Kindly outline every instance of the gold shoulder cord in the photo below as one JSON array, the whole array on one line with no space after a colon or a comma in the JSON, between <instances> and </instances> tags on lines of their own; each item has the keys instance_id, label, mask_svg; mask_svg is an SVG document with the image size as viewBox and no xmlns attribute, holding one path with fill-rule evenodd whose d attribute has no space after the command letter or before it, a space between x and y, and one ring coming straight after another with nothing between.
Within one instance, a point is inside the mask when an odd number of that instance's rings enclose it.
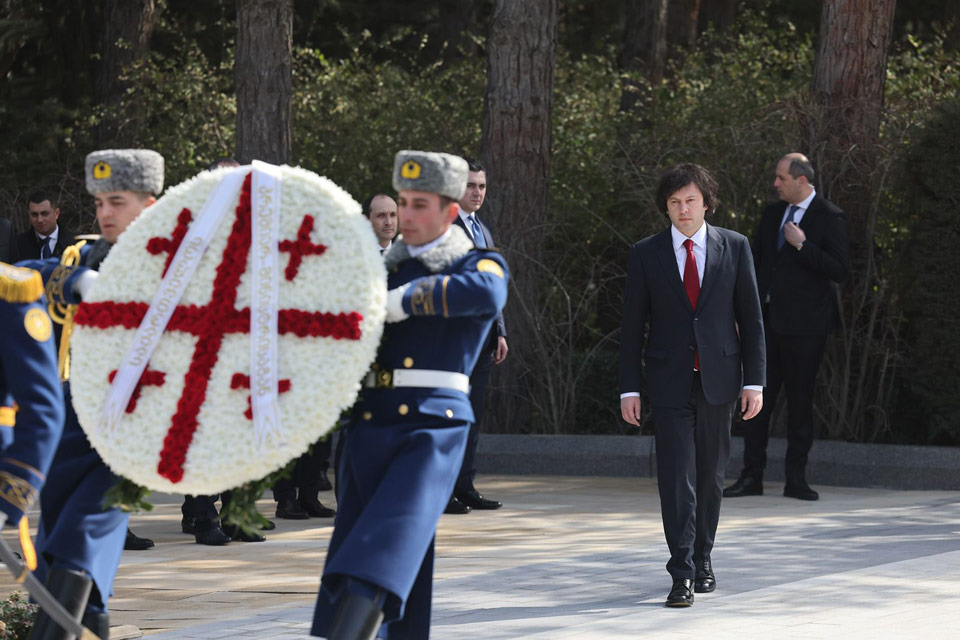
<instances>
[{"instance_id":1,"label":"gold shoulder cord","mask_svg":"<svg viewBox=\"0 0 960 640\"><path fill-rule=\"evenodd\" d=\"M58 360L60 377L62 381L68 381L70 372L70 340L74 326L73 319L79 305L66 305L51 301L48 308L51 319L55 322L63 326L60 343ZM61 265L70 267L79 264L81 257L80 250L86 243L86 239L66 248L61 256Z\"/></svg>"}]
</instances>

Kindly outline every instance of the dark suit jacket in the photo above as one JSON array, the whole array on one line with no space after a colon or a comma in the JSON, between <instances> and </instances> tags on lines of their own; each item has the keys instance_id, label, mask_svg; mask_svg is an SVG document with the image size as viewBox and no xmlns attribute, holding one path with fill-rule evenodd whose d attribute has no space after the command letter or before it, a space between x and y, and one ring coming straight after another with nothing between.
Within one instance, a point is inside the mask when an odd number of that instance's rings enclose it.
<instances>
[{"instance_id":1,"label":"dark suit jacket","mask_svg":"<svg viewBox=\"0 0 960 640\"><path fill-rule=\"evenodd\" d=\"M41 247L37 235L34 230L31 228L16 236L15 247L16 261L35 259L41 259ZM60 226L56 245L52 253L52 257L61 257L65 248L75 243L75 234Z\"/></svg>"},{"instance_id":2,"label":"dark suit jacket","mask_svg":"<svg viewBox=\"0 0 960 640\"><path fill-rule=\"evenodd\" d=\"M788 204L781 201L766 206L757 230L753 247L760 299L764 301L769 297L767 319L775 333L787 335L820 335L828 333L838 325L839 316L833 282L842 282L847 276L850 266L847 215L828 200L816 195L798 225L807 236L800 251L786 243L777 251L780 224Z\"/></svg>"},{"instance_id":3,"label":"dark suit jacket","mask_svg":"<svg viewBox=\"0 0 960 640\"><path fill-rule=\"evenodd\" d=\"M745 237L733 231L707 225L706 259L697 308L693 309L685 291L672 244L670 229L644 239L634 245L629 255L620 347L620 393L641 391L641 356L645 325L650 324L644 356L648 394L653 406L680 407L689 401L693 382L694 354L698 350L704 396L711 405L733 403L740 394L743 384L765 386L765 348L763 324L750 246Z\"/></svg>"},{"instance_id":4,"label":"dark suit jacket","mask_svg":"<svg viewBox=\"0 0 960 640\"><path fill-rule=\"evenodd\" d=\"M0 262L11 264L15 262L14 241L14 235L11 221L5 218L0 218Z\"/></svg>"},{"instance_id":5,"label":"dark suit jacket","mask_svg":"<svg viewBox=\"0 0 960 640\"><path fill-rule=\"evenodd\" d=\"M497 315L494 323L492 332L494 337L506 337L506 333L505 324L502 312ZM489 228L483 220L477 215L477 219L479 223L485 239L488 248L495 248L495 244ZM473 237L473 230L467 228L459 214L454 220L454 224L456 224L466 231L469 237ZM493 347L496 348L495 338L492 336Z\"/></svg>"}]
</instances>

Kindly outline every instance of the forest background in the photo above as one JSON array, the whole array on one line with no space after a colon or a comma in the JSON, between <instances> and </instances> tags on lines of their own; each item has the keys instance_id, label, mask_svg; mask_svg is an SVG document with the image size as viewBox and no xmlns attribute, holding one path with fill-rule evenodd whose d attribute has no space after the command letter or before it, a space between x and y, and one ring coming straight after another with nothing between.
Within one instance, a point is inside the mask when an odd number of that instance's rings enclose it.
<instances>
[{"instance_id":1,"label":"forest background","mask_svg":"<svg viewBox=\"0 0 960 640\"><path fill-rule=\"evenodd\" d=\"M763 204L772 194L773 165L787 151L805 151L818 169L817 188L850 214L853 272L837 292L844 322L831 338L819 378L816 409L820 437L859 441L960 445L960 369L952 362L960 350L955 254L960 238L960 2L941 0L446 0L416 2L379 0L107 0L93 4L63 0L0 0L0 214L26 229L26 198L39 186L58 193L65 227L96 232L92 201L83 189L83 156L100 147L149 147L165 155L168 187L194 175L222 155L299 165L331 178L358 199L389 188L393 155L402 148L434 149L477 157L486 165L490 192L484 212L514 272L507 314L510 356L495 372L483 429L511 433L632 433L618 418L617 347L627 251L635 241L667 226L653 199L658 174L675 162L699 162L719 176L721 205L710 222L752 236ZM775 435L784 429L782 406Z\"/></svg>"}]
</instances>

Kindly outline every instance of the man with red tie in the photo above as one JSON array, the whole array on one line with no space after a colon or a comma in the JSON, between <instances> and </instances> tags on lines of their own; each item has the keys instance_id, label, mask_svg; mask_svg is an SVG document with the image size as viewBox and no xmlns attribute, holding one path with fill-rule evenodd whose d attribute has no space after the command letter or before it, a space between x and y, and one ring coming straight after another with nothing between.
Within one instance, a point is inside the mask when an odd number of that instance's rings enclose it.
<instances>
[{"instance_id":1,"label":"man with red tie","mask_svg":"<svg viewBox=\"0 0 960 640\"><path fill-rule=\"evenodd\" d=\"M765 378L764 332L752 256L747 239L738 233L706 224L705 216L717 207L717 183L707 170L696 164L681 164L667 171L658 182L657 202L672 224L668 229L637 242L630 251L624 299L620 353L621 415L626 422L640 427L642 372L645 364L647 395L651 404L655 436L658 481L664 530L670 553L667 569L674 581L665 604L670 607L687 607L693 603L694 593L711 592L717 587L710 556L718 523L723 478L729 455L731 418L739 396L744 419L751 419L762 409ZM650 325L645 351L642 346L646 325Z\"/></svg>"}]
</instances>

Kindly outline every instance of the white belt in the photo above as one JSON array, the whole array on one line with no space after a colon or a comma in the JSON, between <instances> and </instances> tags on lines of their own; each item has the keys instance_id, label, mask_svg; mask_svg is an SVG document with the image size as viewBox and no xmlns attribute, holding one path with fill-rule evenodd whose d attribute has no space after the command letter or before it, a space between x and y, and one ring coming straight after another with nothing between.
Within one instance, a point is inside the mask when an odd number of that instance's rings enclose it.
<instances>
[{"instance_id":1,"label":"white belt","mask_svg":"<svg viewBox=\"0 0 960 640\"><path fill-rule=\"evenodd\" d=\"M365 388L387 389L403 387L441 388L456 390L465 393L469 393L469 377L462 373L438 370L406 369L398 369L394 370L378 370L368 372L362 381Z\"/></svg>"}]
</instances>

